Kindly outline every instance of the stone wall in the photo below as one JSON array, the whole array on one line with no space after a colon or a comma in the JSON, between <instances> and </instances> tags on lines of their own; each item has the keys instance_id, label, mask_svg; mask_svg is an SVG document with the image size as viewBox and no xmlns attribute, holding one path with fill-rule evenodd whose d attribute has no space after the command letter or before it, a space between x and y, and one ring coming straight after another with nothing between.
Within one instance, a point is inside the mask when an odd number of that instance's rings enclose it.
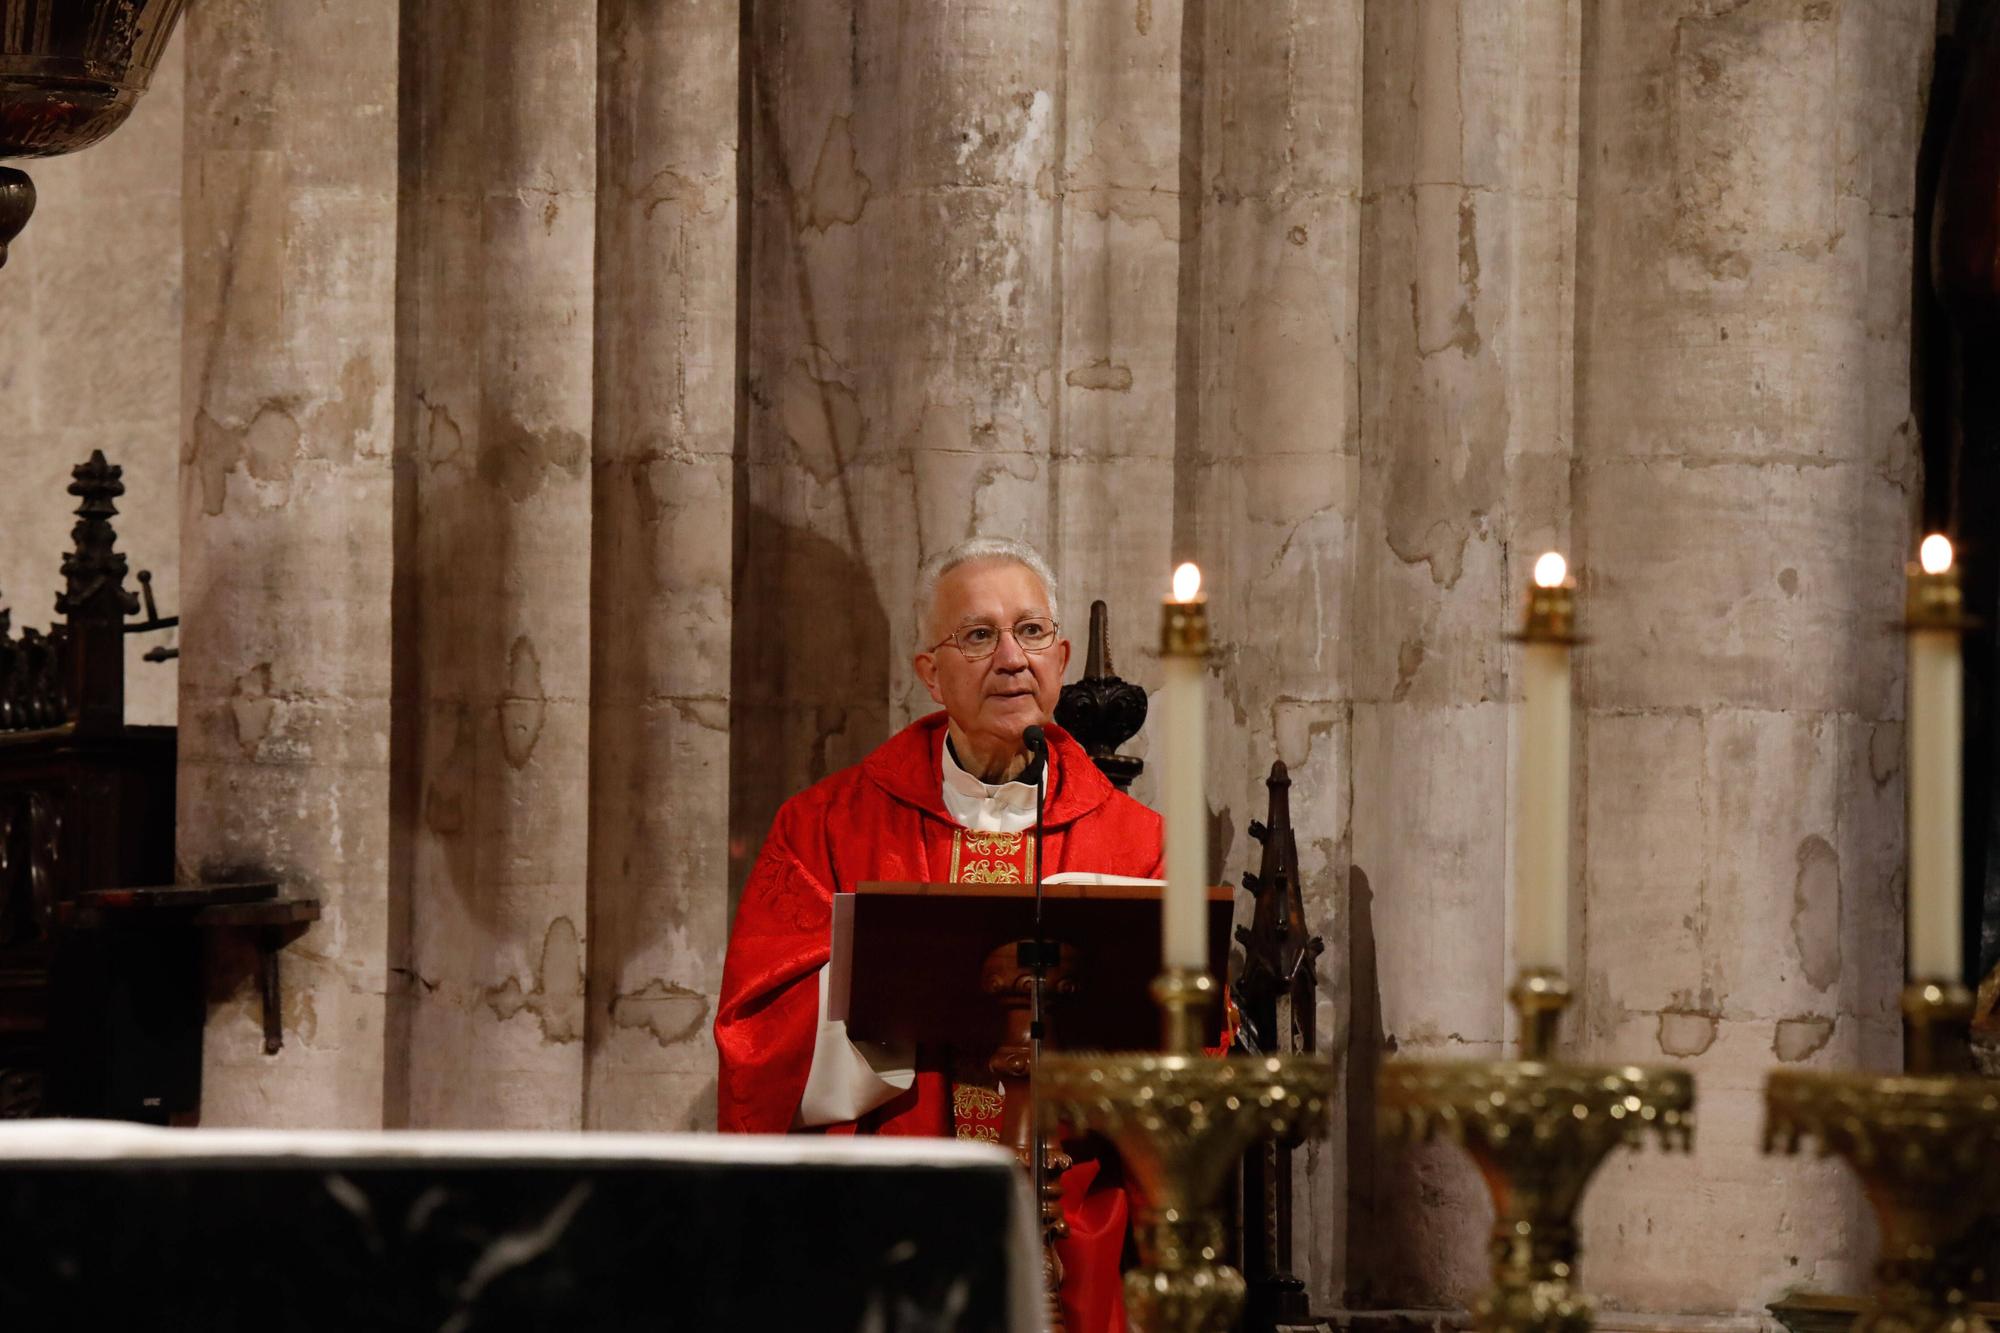
<instances>
[{"instance_id":1,"label":"stone wall","mask_svg":"<svg viewBox=\"0 0 2000 1333\"><path fill-rule=\"evenodd\" d=\"M329 917L289 951L286 1050L265 1057L242 959L217 968L207 1087L210 1122L687 1127L712 1115L707 1035L731 898L778 802L929 707L911 675L910 581L920 559L977 530L1030 537L1055 561L1072 632L1107 598L1120 674L1154 685L1154 605L1174 558L1205 563L1219 638L1211 699L1214 868L1240 876L1271 759L1291 766L1311 919L1329 942L1319 1031L1349 1075L1342 1124L1303 1157L1297 1263L1321 1303L1462 1306L1483 1279L1486 1202L1462 1157L1379 1151L1368 1096L1383 1056L1476 1057L1505 1049L1518 684L1505 642L1532 556L1553 545L1576 556L1591 646L1580 656L1569 1049L1592 1058L1686 1062L1702 1080L1702 1133L1693 1159L1617 1158L1585 1209L1586 1279L1637 1330L1655 1313L1752 1311L1790 1285L1852 1286L1870 1237L1857 1197L1834 1168L1756 1154L1757 1088L1773 1064L1893 1065L1902 824L1900 676L1893 618L1914 480L1907 379L1910 196L1930 34L1920 8L1824 0L941 1L646 0L434 6L209 0L188 17L186 192L184 388L95 395L111 425L181 404L182 852L188 874L267 870L328 899ZM36 303L80 280L52 163L39 217L1 278ZM22 338L8 373L41 432L91 371ZM104 326L106 305L42 309L55 328ZM153 143L143 118L74 172ZM161 295L165 258L117 288Z\"/></svg>"},{"instance_id":2,"label":"stone wall","mask_svg":"<svg viewBox=\"0 0 2000 1333\"><path fill-rule=\"evenodd\" d=\"M371 0L339 8L226 0L196 6L186 19L188 73L184 205L186 248L181 497L183 600L177 856L183 881L267 874L325 902L325 918L285 953L285 1046L265 1056L257 989L247 956L216 957L204 1051L203 1116L206 1123L368 1127L405 1119L408 1030L390 987L408 974L407 878L411 644L396 602L410 588L410 471L397 454L405 416L398 408L399 5Z\"/></svg>"},{"instance_id":3,"label":"stone wall","mask_svg":"<svg viewBox=\"0 0 2000 1333\"><path fill-rule=\"evenodd\" d=\"M192 597L182 691L180 856L190 876L266 871L326 900L328 917L287 952L287 1044L275 1057L261 1053L254 990L241 958L216 963L203 1103L208 1122L673 1129L713 1122L713 1056L707 1028L726 929L726 725L734 432L736 11L723 4L574 6L557 0L439 6L262 4L207 3L189 16L187 417L181 539Z\"/></svg>"},{"instance_id":4,"label":"stone wall","mask_svg":"<svg viewBox=\"0 0 2000 1333\"><path fill-rule=\"evenodd\" d=\"M1324 1300L1462 1306L1484 1282L1487 1203L1470 1165L1446 1149L1391 1159L1373 1144L1367 1089L1383 1054L1472 1059L1505 1050L1518 685L1507 645L1532 557L1553 545L1577 556L1596 645L1583 658L1572 964L1583 994L1570 1034L1579 1054L1692 1062L1714 1108L1694 1161L1615 1163L1586 1218L1598 1289L1630 1311L1749 1310L1793 1282L1851 1283L1868 1224L1832 1168L1760 1158L1753 1124L1762 1070L1783 1061L1892 1063L1900 804L1897 644L1879 631L1896 600L1912 461L1904 346L1909 206L1928 26L1910 11L1855 4L1586 5L1570 1L1032 7L1000 31L981 3L905 13L852 0L820 7L758 6L752 40L746 564L738 571L734 829L738 871L782 796L856 756L925 704L911 688L903 588L920 558L977 529L1024 533L1050 548L1072 602L1112 600L1124 674L1151 683L1149 615L1169 559L1191 554L1209 567L1218 623L1211 800L1218 872L1240 874L1271 758L1295 770L1313 920L1332 943L1322 1030L1350 1061L1349 1123L1307 1157L1299 1262ZM1646 1262L1659 1222L1702 1230L1702 1276ZM1700 1228L1716 1195L1741 1202L1740 1226Z\"/></svg>"},{"instance_id":5,"label":"stone wall","mask_svg":"<svg viewBox=\"0 0 2000 1333\"><path fill-rule=\"evenodd\" d=\"M1694 1162L1622 1157L1590 1199L1585 1222L1600 1283L1624 1302L1727 1308L1749 1292L1851 1285L1865 1276L1874 1234L1846 1174L1831 1163L1759 1156L1763 1072L1775 1064L1886 1068L1898 1064L1904 735L1898 578L1919 497L1908 372L1913 167L1932 29L1909 6L1661 4L1593 5L1584 32L1583 140L1577 278L1575 527L1596 636L1582 673L1582 1050L1610 1059L1684 1061L1700 1078L1701 1124ZM1683 1238L1679 1272L1645 1262L1666 1229Z\"/></svg>"}]
</instances>

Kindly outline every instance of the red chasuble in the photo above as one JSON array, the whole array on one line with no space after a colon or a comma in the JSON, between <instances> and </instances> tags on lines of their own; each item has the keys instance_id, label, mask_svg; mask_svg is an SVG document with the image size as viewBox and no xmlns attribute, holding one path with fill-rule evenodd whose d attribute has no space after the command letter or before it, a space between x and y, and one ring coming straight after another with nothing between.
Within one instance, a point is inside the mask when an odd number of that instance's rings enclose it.
<instances>
[{"instance_id":1,"label":"red chasuble","mask_svg":"<svg viewBox=\"0 0 2000 1333\"><path fill-rule=\"evenodd\" d=\"M941 757L946 718L942 711L918 721L884 743L860 764L829 777L787 802L778 813L741 899L731 937L714 1033L719 1053L719 1127L726 1132L784 1132L790 1129L805 1089L818 1027L817 973L829 958L832 896L864 882L988 882L1026 879L1026 837L972 833L956 823L943 807ZM1161 821L1155 813L1115 789L1068 733L1049 725L1050 781L1044 812L1044 875L1075 871L1158 878L1163 874ZM1059 1247L1067 1272L1062 1294L1067 1324L1073 1333L1122 1333L1125 1326L1117 1269L1126 1223L1122 1196L1087 1192L1088 1179L1066 1179L1064 1195L1072 1235ZM919 1065L914 1086L855 1122L827 1127L825 1132L982 1137L976 1107L962 1106L955 1125L953 1088L947 1072ZM1080 1178L1097 1166L1086 1162L1069 1174Z\"/></svg>"}]
</instances>

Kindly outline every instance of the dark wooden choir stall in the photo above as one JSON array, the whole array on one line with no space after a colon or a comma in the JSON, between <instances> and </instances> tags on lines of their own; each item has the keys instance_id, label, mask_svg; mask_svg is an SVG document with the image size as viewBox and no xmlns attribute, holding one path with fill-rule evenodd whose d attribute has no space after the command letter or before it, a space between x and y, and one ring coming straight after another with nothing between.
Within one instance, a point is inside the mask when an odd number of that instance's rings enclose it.
<instances>
[{"instance_id":1,"label":"dark wooden choir stall","mask_svg":"<svg viewBox=\"0 0 2000 1333\"><path fill-rule=\"evenodd\" d=\"M257 943L266 1005L267 1049L276 1049L277 948L286 930L318 916L317 902L281 898L274 884L174 885L175 728L125 722L125 636L172 628L178 620L157 615L147 574L140 572L145 602L126 587L127 559L116 548L116 499L124 493L122 471L97 450L73 471L68 493L78 500L71 548L61 559L55 623L45 632L12 626L12 612L0 609L0 1117L73 1116L170 1123L198 1114L203 1020L202 936L219 928L249 930ZM170 661L174 650L155 648L146 660Z\"/></svg>"}]
</instances>

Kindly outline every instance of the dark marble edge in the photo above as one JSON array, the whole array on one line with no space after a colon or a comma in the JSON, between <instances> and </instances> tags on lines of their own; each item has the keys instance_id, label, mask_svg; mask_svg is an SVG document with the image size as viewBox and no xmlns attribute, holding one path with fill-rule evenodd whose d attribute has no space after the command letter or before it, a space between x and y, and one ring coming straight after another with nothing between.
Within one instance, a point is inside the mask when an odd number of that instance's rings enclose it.
<instances>
[{"instance_id":1,"label":"dark marble edge","mask_svg":"<svg viewBox=\"0 0 2000 1333\"><path fill-rule=\"evenodd\" d=\"M240 1154L175 1153L164 1155L11 1158L0 1154L0 1176L19 1171L226 1170L258 1171L377 1170L467 1171L524 1170L579 1173L644 1171L649 1172L777 1173L822 1172L838 1174L944 1173L1003 1179L1012 1178L1015 1169L1006 1162L973 1163L837 1161L789 1161L717 1158L681 1159L651 1157L431 1155L401 1153L340 1155L278 1154L251 1157Z\"/></svg>"}]
</instances>

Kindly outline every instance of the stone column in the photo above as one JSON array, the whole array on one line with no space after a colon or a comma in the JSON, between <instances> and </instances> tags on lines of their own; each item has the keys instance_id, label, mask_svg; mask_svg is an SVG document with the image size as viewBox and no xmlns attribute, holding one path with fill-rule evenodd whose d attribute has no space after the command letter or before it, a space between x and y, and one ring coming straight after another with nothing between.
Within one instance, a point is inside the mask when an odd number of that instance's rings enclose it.
<instances>
[{"instance_id":1,"label":"stone column","mask_svg":"<svg viewBox=\"0 0 2000 1333\"><path fill-rule=\"evenodd\" d=\"M398 3L368 0L333 7L252 0L219 0L194 7L186 19L185 297L181 495L182 630L178 850L184 880L265 874L325 900L325 918L285 952L285 1048L267 1058L254 978L242 953L221 960L205 1042L204 1122L367 1127L383 1123L385 1002L390 924L391 585L397 534L391 461L395 359L398 162Z\"/></svg>"},{"instance_id":2,"label":"stone column","mask_svg":"<svg viewBox=\"0 0 2000 1333\"><path fill-rule=\"evenodd\" d=\"M1193 229L1185 222L1199 195L1183 196L1182 121L1186 82L1182 56L1184 21L1182 0L1148 0L1144 4L1068 5L1060 200L1054 202L1058 228L1052 301L1061 321L1055 360L1034 376L1036 398L1050 405L1049 555L1064 583L1064 630L1076 644L1080 673L1091 600L1109 603L1111 644L1120 676L1152 683L1160 599L1172 564L1180 257ZM1141 796L1153 787L1150 773L1140 779Z\"/></svg>"},{"instance_id":3,"label":"stone column","mask_svg":"<svg viewBox=\"0 0 2000 1333\"><path fill-rule=\"evenodd\" d=\"M879 589L865 561L859 473L863 451L882 456L879 406L864 417L855 308L863 282L882 282L893 259L881 239L891 153L857 133L865 108L864 83L888 79L880 38L851 0L807 6L756 6L745 78L749 162L745 310L745 431L737 480L738 537L731 681L731 884L739 887L780 803L793 792L861 757L889 733L890 619L904 616L901 598ZM894 478L893 467L876 466L873 474Z\"/></svg>"},{"instance_id":4,"label":"stone column","mask_svg":"<svg viewBox=\"0 0 2000 1333\"><path fill-rule=\"evenodd\" d=\"M1319 966L1318 1048L1340 1060L1347 1037L1346 879L1350 849L1352 652L1348 638L1360 427L1357 382L1361 160L1361 4L1284 3L1250 6L1188 2L1189 152L1199 171L1187 192L1199 209L1183 238L1180 318L1190 327L1183 349L1177 488L1180 542L1209 572L1220 651L1209 726L1216 871L1231 882L1255 866L1260 849L1244 832L1266 809L1265 777L1274 758L1289 766L1309 924L1329 947ZM1307 1280L1318 1310L1339 1305L1346 1274L1346 1136L1338 1118L1330 1137L1308 1146L1295 1187L1294 1272Z\"/></svg>"},{"instance_id":5,"label":"stone column","mask_svg":"<svg viewBox=\"0 0 2000 1333\"><path fill-rule=\"evenodd\" d=\"M1588 1284L1627 1308L1751 1310L1791 1287L1855 1290L1873 1245L1857 1192L1836 1163L1760 1156L1761 1083L1774 1063L1888 1069L1898 1064L1903 721L1898 619L1916 462L1907 383L1913 171L1931 20L1913 5L1621 3L1591 5L1586 25L1578 280L1576 523L1593 645L1583 659L1586 935L1581 1050L1605 1059L1683 1062L1699 1077L1701 1126L1693 1160L1621 1154L1601 1176L1583 1212Z\"/></svg>"},{"instance_id":6,"label":"stone column","mask_svg":"<svg viewBox=\"0 0 2000 1333\"><path fill-rule=\"evenodd\" d=\"M418 1126L565 1128L582 1123L587 842L591 810L590 765L593 323L597 116L596 12L558 0L447 0L410 11L404 69L415 105L404 159L410 178L402 353L414 434L414 733L416 786L409 903L410 1018L408 1120Z\"/></svg>"},{"instance_id":7,"label":"stone column","mask_svg":"<svg viewBox=\"0 0 2000 1333\"><path fill-rule=\"evenodd\" d=\"M600 0L596 426L593 453L590 926L585 1123L591 1128L676 1129L712 1126L715 1110L711 1024L728 930L727 858L733 479L737 396L737 245L738 1L718 0L668 5L652 0Z\"/></svg>"},{"instance_id":8,"label":"stone column","mask_svg":"<svg viewBox=\"0 0 2000 1333\"><path fill-rule=\"evenodd\" d=\"M920 647L908 594L921 561L973 534L1017 535L1046 549L1052 536L1051 463L1061 429L1061 392L1053 383L1060 360L1064 283L1061 243L1069 101L1065 53L1067 26L1086 21L1061 0L970 0L916 7L870 2L863 11L885 30L891 12L903 20L896 35L895 93L867 122L890 156L881 206L894 259L863 291L859 315L873 335L868 379L878 391L887 462L908 477L905 486L875 485L863 491L875 569L890 606L891 694L898 724L936 708L907 663Z\"/></svg>"},{"instance_id":9,"label":"stone column","mask_svg":"<svg viewBox=\"0 0 2000 1333\"><path fill-rule=\"evenodd\" d=\"M1367 1088L1378 1055L1446 1059L1496 1057L1507 1035L1510 772L1515 713L1508 631L1534 554L1563 542L1569 448L1567 374L1572 294L1570 247L1576 130L1573 96L1579 7L1574 0L1429 0L1366 9L1366 201L1362 211L1360 523L1355 552L1353 902L1369 929L1357 942L1355 1087ZM1465 1305L1486 1282L1487 1193L1462 1153L1437 1144L1421 1152L1375 1159L1357 1183L1352 1275L1362 1300L1398 1305ZM1373 994L1358 978L1372 967Z\"/></svg>"},{"instance_id":10,"label":"stone column","mask_svg":"<svg viewBox=\"0 0 2000 1333\"><path fill-rule=\"evenodd\" d=\"M1065 105L1061 59L1065 5L963 0L914 7L856 0L757 10L749 113L754 127L748 349L749 397L732 711L732 857L738 882L783 797L863 755L899 724L933 708L908 663L917 648L910 597L920 559L977 531L1050 538L1049 454L1058 428L1057 213Z\"/></svg>"}]
</instances>

